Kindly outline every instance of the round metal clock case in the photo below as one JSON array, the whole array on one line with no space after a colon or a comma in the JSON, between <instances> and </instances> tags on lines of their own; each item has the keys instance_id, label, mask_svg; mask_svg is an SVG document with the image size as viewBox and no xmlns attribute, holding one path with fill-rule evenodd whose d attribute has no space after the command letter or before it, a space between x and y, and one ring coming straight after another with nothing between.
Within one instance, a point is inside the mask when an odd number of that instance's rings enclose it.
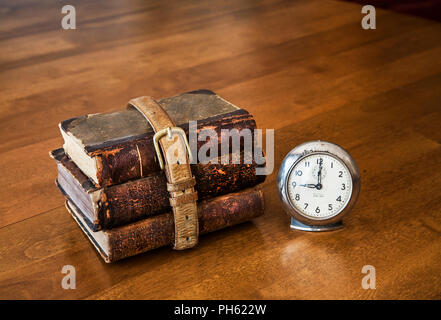
<instances>
[{"instance_id":1,"label":"round metal clock case","mask_svg":"<svg viewBox=\"0 0 441 320\"><path fill-rule=\"evenodd\" d=\"M299 145L289 152L283 161L278 173L277 184L279 196L284 208L291 217L291 228L310 231L323 231L336 229L342 226L341 220L353 207L358 197L360 190L360 175L356 164L352 157L342 148L332 143L323 141L313 141Z\"/></svg>"}]
</instances>

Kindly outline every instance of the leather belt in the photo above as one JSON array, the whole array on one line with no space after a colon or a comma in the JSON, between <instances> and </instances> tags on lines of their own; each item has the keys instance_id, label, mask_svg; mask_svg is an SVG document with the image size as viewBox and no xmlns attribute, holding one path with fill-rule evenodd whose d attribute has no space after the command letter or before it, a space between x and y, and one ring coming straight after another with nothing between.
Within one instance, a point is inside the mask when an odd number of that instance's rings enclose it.
<instances>
[{"instance_id":1,"label":"leather belt","mask_svg":"<svg viewBox=\"0 0 441 320\"><path fill-rule=\"evenodd\" d=\"M191 172L190 166L190 162L192 158L191 152L186 135L183 129L176 126L173 121L162 107L152 98L146 96L129 100L128 108L133 107L143 114L152 127L155 133L154 138L154 143L157 156L161 169L165 171L167 179L167 189L170 194L170 204L174 213L175 235L174 249L181 250L193 247L198 243L198 235L199 231L197 209L197 193L194 189L195 183L195 179ZM161 147L164 158L162 157L158 142Z\"/></svg>"}]
</instances>

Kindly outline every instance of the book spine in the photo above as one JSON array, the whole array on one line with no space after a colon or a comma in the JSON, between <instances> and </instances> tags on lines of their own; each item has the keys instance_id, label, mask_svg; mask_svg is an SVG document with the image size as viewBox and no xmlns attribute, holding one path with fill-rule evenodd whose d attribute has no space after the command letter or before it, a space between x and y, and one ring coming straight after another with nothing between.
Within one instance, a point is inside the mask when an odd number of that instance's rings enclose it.
<instances>
[{"instance_id":1,"label":"book spine","mask_svg":"<svg viewBox=\"0 0 441 320\"><path fill-rule=\"evenodd\" d=\"M169 199L169 194L166 188L166 178L163 172L157 172L148 177L131 181L121 184L98 189L64 152L62 148L51 152L51 156L56 160L59 170L59 183L63 183L64 176L70 176L70 180L79 190L83 190L90 196L91 215L86 216L90 223L89 227L94 231L110 228L130 223L149 216L170 210ZM223 164L219 163L197 164L191 165L191 169L196 181L196 189L199 201L252 187L265 181L266 175L256 175L256 170L258 166L255 162L245 165L242 153L241 164ZM69 197L76 197L72 193Z\"/></svg>"},{"instance_id":2,"label":"book spine","mask_svg":"<svg viewBox=\"0 0 441 320\"><path fill-rule=\"evenodd\" d=\"M96 145L92 147L86 147L86 153L95 159L97 166L98 187L109 186L115 184L119 184L130 180L137 179L148 176L160 170L153 143L153 133L151 132L136 138L127 138L110 145ZM221 135L221 130L225 129L229 130L236 129L240 132L245 129L252 130L256 128L256 123L252 115L245 110L241 109L227 114L216 116L202 120L197 122L197 133L205 129L210 129L216 131L218 139L217 145L220 151ZM215 144L217 142L208 137L205 141L197 141L197 150L206 143ZM181 126L185 131L188 137L188 123ZM241 140L241 149L243 149L243 144ZM230 138L230 149L232 145Z\"/></svg>"},{"instance_id":3,"label":"book spine","mask_svg":"<svg viewBox=\"0 0 441 320\"><path fill-rule=\"evenodd\" d=\"M172 244L174 240L174 229L173 214L169 212L161 215L154 216L132 224L117 228L107 232L109 239L109 249L107 262L112 262L160 247ZM198 203L199 229L200 234L204 234L247 221L256 217L261 216L264 212L264 202L263 193L260 187L257 187L226 195Z\"/></svg>"},{"instance_id":4,"label":"book spine","mask_svg":"<svg viewBox=\"0 0 441 320\"><path fill-rule=\"evenodd\" d=\"M147 217L156 214L165 212L170 210L169 198L169 194L166 188L166 178L164 172L158 172L147 178L127 182L123 184L113 186L103 189L102 196L98 204L98 222L97 229L108 229L118 226L124 225ZM255 174L256 164L231 164L227 165L219 164L196 164L191 166L192 171L196 179L196 184L195 188L198 193L198 199L201 200L211 198L249 188L261 183L265 180L265 176Z\"/></svg>"}]
</instances>

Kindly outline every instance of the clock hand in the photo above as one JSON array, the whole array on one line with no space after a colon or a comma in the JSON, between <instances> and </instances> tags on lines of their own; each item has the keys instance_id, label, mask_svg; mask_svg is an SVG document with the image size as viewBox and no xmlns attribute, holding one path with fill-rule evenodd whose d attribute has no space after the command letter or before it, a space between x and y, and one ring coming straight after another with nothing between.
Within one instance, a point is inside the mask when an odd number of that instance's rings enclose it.
<instances>
[{"instance_id":1,"label":"clock hand","mask_svg":"<svg viewBox=\"0 0 441 320\"><path fill-rule=\"evenodd\" d=\"M300 186L310 188L315 188L318 186L315 184L304 184L302 185L302 184L298 186Z\"/></svg>"},{"instance_id":2,"label":"clock hand","mask_svg":"<svg viewBox=\"0 0 441 320\"><path fill-rule=\"evenodd\" d=\"M318 180L316 187L318 190L322 189L321 178L322 169L322 165L323 159L320 159L319 163Z\"/></svg>"}]
</instances>

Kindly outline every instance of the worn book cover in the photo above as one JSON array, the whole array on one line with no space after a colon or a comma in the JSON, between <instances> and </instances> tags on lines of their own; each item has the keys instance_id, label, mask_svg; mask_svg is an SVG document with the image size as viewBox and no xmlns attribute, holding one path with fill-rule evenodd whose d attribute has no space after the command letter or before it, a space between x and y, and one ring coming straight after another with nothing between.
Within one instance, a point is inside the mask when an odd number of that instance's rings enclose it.
<instances>
[{"instance_id":1,"label":"worn book cover","mask_svg":"<svg viewBox=\"0 0 441 320\"><path fill-rule=\"evenodd\" d=\"M112 262L166 245L171 245L174 241L174 229L173 214L169 212L157 215L123 226L108 230L94 232L88 224L84 214L74 202L65 194L67 198L66 207L74 219L93 244L102 257L107 263ZM258 186L253 188L203 201L198 203L199 233L203 234L217 230L250 220L263 214L264 210L264 200L261 188Z\"/></svg>"},{"instance_id":2,"label":"worn book cover","mask_svg":"<svg viewBox=\"0 0 441 320\"><path fill-rule=\"evenodd\" d=\"M163 171L156 172L147 177L112 186L100 188L96 187L90 180L65 153L63 149L58 149L51 152L51 156L56 160L58 171L58 183L82 211L89 226L93 230L108 229L136 221L152 215L165 212L170 210L169 195L166 186L166 178ZM195 188L198 193L199 201L248 188L256 185L266 180L264 175L256 175L255 171L257 166L255 163L247 164L199 164L190 165L192 172L196 179L196 184Z\"/></svg>"},{"instance_id":3,"label":"worn book cover","mask_svg":"<svg viewBox=\"0 0 441 320\"><path fill-rule=\"evenodd\" d=\"M153 144L153 138L154 132L141 113L134 109L125 109L118 112L87 115L66 120L60 123L59 127L64 140L63 147L66 153L75 163L83 173L93 181L96 186L103 187L149 176L153 173L160 171ZM188 135L189 120L197 121L197 131L199 132L204 129L213 129L217 134L218 139L217 144L221 143L221 129L237 129L239 133L245 129L252 130L256 128L256 123L252 115L245 110L235 106L209 90L199 90L164 99L158 101L178 126L184 129ZM197 150L207 142L216 143L208 136L205 141L197 141ZM239 146L243 148L242 139Z\"/></svg>"}]
</instances>

